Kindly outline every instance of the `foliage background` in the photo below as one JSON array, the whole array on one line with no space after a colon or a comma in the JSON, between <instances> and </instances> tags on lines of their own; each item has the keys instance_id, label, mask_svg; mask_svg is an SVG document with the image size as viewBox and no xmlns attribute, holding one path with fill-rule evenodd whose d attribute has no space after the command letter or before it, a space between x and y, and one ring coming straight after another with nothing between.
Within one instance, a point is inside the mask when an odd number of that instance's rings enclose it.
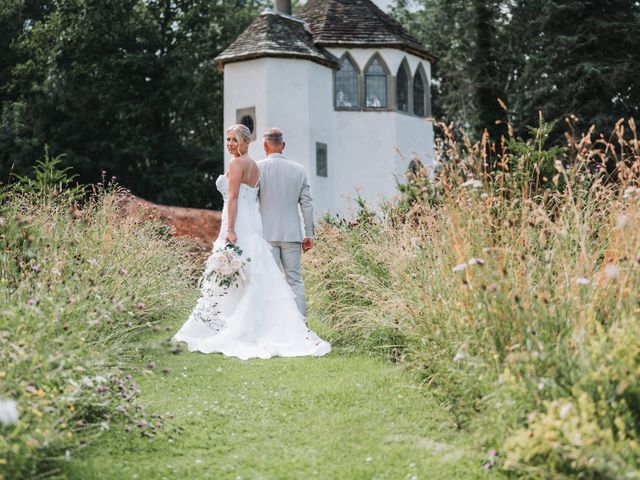
<instances>
[{"instance_id":1,"label":"foliage background","mask_svg":"<svg viewBox=\"0 0 640 480\"><path fill-rule=\"evenodd\" d=\"M464 127L477 139L486 127L494 140L505 133L505 120L513 124L517 135L528 137L527 126L536 124L539 110L551 122L574 114L579 120L578 127L584 131L595 124L599 133L610 134L620 117L637 117L640 106L640 52L637 48L637 39L640 32L640 3L634 0L538 0L534 2L525 0L396 0L391 13L440 59L435 63L433 84L434 112L437 117ZM564 144L562 133L566 126L561 120L549 138L550 142ZM510 108L507 116L499 104L498 97Z\"/></svg>"},{"instance_id":2,"label":"foliage background","mask_svg":"<svg viewBox=\"0 0 640 480\"><path fill-rule=\"evenodd\" d=\"M49 144L52 155L65 154L64 165L73 166L81 184L99 182L103 169L138 195L156 202L181 206L219 208L219 199L213 194L215 175L223 170L222 119L222 76L213 60L248 24L267 2L255 0L10 0L0 3L0 181L7 183L11 172L25 174L42 154L44 144Z\"/></svg>"}]
</instances>

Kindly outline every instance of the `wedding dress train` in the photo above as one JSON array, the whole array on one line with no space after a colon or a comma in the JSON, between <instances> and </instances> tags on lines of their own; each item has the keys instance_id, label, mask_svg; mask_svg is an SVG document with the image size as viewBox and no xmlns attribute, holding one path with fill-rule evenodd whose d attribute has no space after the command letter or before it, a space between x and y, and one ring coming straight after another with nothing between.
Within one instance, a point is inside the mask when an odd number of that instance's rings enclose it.
<instances>
[{"instance_id":1,"label":"wedding dress train","mask_svg":"<svg viewBox=\"0 0 640 480\"><path fill-rule=\"evenodd\" d=\"M178 341L186 341L189 351L208 353L220 353L242 359L325 355L331 351L330 344L308 329L296 303L294 294L272 256L271 247L262 235L262 223L257 200L258 188L241 183L238 198L238 207L235 226L239 246L243 252L242 258L251 258L244 268L244 278L238 286L227 289L218 286L213 279L203 279L201 286L201 295L189 318L173 338ZM227 229L227 214L228 182L226 176L220 175L216 182L216 186L223 196L224 203L220 233L213 246L213 251L223 247Z\"/></svg>"}]
</instances>

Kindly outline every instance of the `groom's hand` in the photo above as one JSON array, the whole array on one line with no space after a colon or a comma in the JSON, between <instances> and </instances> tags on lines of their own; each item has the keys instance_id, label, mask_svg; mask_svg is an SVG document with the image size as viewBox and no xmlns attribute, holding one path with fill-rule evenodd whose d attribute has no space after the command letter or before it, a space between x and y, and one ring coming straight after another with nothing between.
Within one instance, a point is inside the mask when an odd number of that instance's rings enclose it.
<instances>
[{"instance_id":1,"label":"groom's hand","mask_svg":"<svg viewBox=\"0 0 640 480\"><path fill-rule=\"evenodd\" d=\"M310 250L314 245L314 241L313 239L309 237L305 237L302 242L302 248L303 252L306 252Z\"/></svg>"}]
</instances>

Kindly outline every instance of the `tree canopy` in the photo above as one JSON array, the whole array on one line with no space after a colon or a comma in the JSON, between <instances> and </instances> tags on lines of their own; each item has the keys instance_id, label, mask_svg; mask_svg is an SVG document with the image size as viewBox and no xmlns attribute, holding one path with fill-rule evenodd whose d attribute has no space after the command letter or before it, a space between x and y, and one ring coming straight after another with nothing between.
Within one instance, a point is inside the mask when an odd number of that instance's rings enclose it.
<instances>
[{"instance_id":1,"label":"tree canopy","mask_svg":"<svg viewBox=\"0 0 640 480\"><path fill-rule=\"evenodd\" d=\"M6 182L10 172L24 174L42 154L44 145L49 144L52 154L65 154L65 163L72 166L82 182L99 182L103 169L108 176L117 175L118 181L138 195L162 203L211 208L219 207L218 196L213 194L215 174L223 169L222 75L213 61L214 57L236 38L267 2L260 0L11 0L0 5L0 87L2 116L0 122L0 180Z\"/></svg>"},{"instance_id":2,"label":"tree canopy","mask_svg":"<svg viewBox=\"0 0 640 480\"><path fill-rule=\"evenodd\" d=\"M485 128L495 137L502 132L499 122L511 121L519 134L526 135L528 125L534 125L540 110L548 120L559 120L555 138L559 135L563 119L572 114L577 116L584 131L594 124L600 132L610 132L618 118L638 116L640 106L640 51L637 47L640 30L640 2L633 0L463 0L396 0L391 12L439 58L434 69L434 111L440 117L466 127L478 137ZM509 110L508 117L497 99L502 100Z\"/></svg>"}]
</instances>

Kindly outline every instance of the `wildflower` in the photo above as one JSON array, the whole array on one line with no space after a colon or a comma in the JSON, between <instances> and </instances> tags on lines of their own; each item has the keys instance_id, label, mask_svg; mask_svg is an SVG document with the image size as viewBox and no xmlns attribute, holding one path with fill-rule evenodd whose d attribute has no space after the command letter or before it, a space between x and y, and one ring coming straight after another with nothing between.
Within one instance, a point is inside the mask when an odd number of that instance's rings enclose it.
<instances>
[{"instance_id":1,"label":"wildflower","mask_svg":"<svg viewBox=\"0 0 640 480\"><path fill-rule=\"evenodd\" d=\"M97 260L93 259L94 258L89 258L88 260L87 258L87 263L88 263L92 266L96 265L98 263Z\"/></svg>"},{"instance_id":2,"label":"wildflower","mask_svg":"<svg viewBox=\"0 0 640 480\"><path fill-rule=\"evenodd\" d=\"M38 265L35 264L31 266L31 270L37 273L38 273L42 270L41 269Z\"/></svg>"},{"instance_id":3,"label":"wildflower","mask_svg":"<svg viewBox=\"0 0 640 480\"><path fill-rule=\"evenodd\" d=\"M17 423L19 419L19 414L17 408L17 402L14 400L0 400L0 424L7 425L12 425Z\"/></svg>"},{"instance_id":4,"label":"wildflower","mask_svg":"<svg viewBox=\"0 0 640 480\"><path fill-rule=\"evenodd\" d=\"M461 362L465 357L466 359L466 354L462 351L458 351L455 356L454 355L453 361L457 363Z\"/></svg>"},{"instance_id":5,"label":"wildflower","mask_svg":"<svg viewBox=\"0 0 640 480\"><path fill-rule=\"evenodd\" d=\"M92 388L94 385L92 380L87 376L83 376L81 380L81 383L86 386Z\"/></svg>"},{"instance_id":6,"label":"wildflower","mask_svg":"<svg viewBox=\"0 0 640 480\"><path fill-rule=\"evenodd\" d=\"M628 199L633 197L638 198L640 198L640 188L638 187L629 187L625 189L623 196L624 199Z\"/></svg>"},{"instance_id":7,"label":"wildflower","mask_svg":"<svg viewBox=\"0 0 640 480\"><path fill-rule=\"evenodd\" d=\"M29 298L27 302L28 305L32 306L36 304L37 303L35 299L31 298Z\"/></svg>"},{"instance_id":8,"label":"wildflower","mask_svg":"<svg viewBox=\"0 0 640 480\"><path fill-rule=\"evenodd\" d=\"M486 263L484 259L472 257L468 262L468 265L483 265Z\"/></svg>"},{"instance_id":9,"label":"wildflower","mask_svg":"<svg viewBox=\"0 0 640 480\"><path fill-rule=\"evenodd\" d=\"M488 291L493 292L497 291L498 287L497 284L493 283L489 285L488 284L487 289Z\"/></svg>"},{"instance_id":10,"label":"wildflower","mask_svg":"<svg viewBox=\"0 0 640 480\"><path fill-rule=\"evenodd\" d=\"M483 183L479 180L475 179L470 179L459 185L462 187L481 188Z\"/></svg>"},{"instance_id":11,"label":"wildflower","mask_svg":"<svg viewBox=\"0 0 640 480\"><path fill-rule=\"evenodd\" d=\"M607 278L612 279L616 278L619 274L620 270L618 266L612 263L610 263L605 267L604 272Z\"/></svg>"},{"instance_id":12,"label":"wildflower","mask_svg":"<svg viewBox=\"0 0 640 480\"><path fill-rule=\"evenodd\" d=\"M101 422L99 427L101 431L104 431L109 430L109 425L108 423L103 421L104 422Z\"/></svg>"},{"instance_id":13,"label":"wildflower","mask_svg":"<svg viewBox=\"0 0 640 480\"><path fill-rule=\"evenodd\" d=\"M373 457L369 456L366 458L366 462L368 463L372 461L373 459Z\"/></svg>"},{"instance_id":14,"label":"wildflower","mask_svg":"<svg viewBox=\"0 0 640 480\"><path fill-rule=\"evenodd\" d=\"M126 269L122 268L117 272L121 275L124 276L125 276L129 273L128 272Z\"/></svg>"},{"instance_id":15,"label":"wildflower","mask_svg":"<svg viewBox=\"0 0 640 480\"><path fill-rule=\"evenodd\" d=\"M137 305L138 308L141 309L145 309L146 307L145 303L141 302L140 301Z\"/></svg>"},{"instance_id":16,"label":"wildflower","mask_svg":"<svg viewBox=\"0 0 640 480\"><path fill-rule=\"evenodd\" d=\"M620 214L617 218L616 227L614 227L618 230L622 230L623 229L629 224L630 220L628 216L624 214Z\"/></svg>"},{"instance_id":17,"label":"wildflower","mask_svg":"<svg viewBox=\"0 0 640 480\"><path fill-rule=\"evenodd\" d=\"M545 386L543 382L539 382L537 385L537 389L539 390L543 390Z\"/></svg>"},{"instance_id":18,"label":"wildflower","mask_svg":"<svg viewBox=\"0 0 640 480\"><path fill-rule=\"evenodd\" d=\"M456 273L464 271L467 267L467 264L465 263L461 263L463 264L456 265L456 266L452 268L452 272Z\"/></svg>"},{"instance_id":19,"label":"wildflower","mask_svg":"<svg viewBox=\"0 0 640 480\"><path fill-rule=\"evenodd\" d=\"M559 412L559 418L562 419L566 417L571 410L572 408L572 404L570 403L566 403L568 404L563 405Z\"/></svg>"},{"instance_id":20,"label":"wildflower","mask_svg":"<svg viewBox=\"0 0 640 480\"><path fill-rule=\"evenodd\" d=\"M6 223L6 221L4 217L0 217L0 227L4 227Z\"/></svg>"},{"instance_id":21,"label":"wildflower","mask_svg":"<svg viewBox=\"0 0 640 480\"><path fill-rule=\"evenodd\" d=\"M578 277L575 279L575 283L578 285L582 285L582 286L591 284L590 283L590 280L584 277Z\"/></svg>"},{"instance_id":22,"label":"wildflower","mask_svg":"<svg viewBox=\"0 0 640 480\"><path fill-rule=\"evenodd\" d=\"M156 368L156 364L153 362L149 362L147 366L148 369L152 370Z\"/></svg>"}]
</instances>

